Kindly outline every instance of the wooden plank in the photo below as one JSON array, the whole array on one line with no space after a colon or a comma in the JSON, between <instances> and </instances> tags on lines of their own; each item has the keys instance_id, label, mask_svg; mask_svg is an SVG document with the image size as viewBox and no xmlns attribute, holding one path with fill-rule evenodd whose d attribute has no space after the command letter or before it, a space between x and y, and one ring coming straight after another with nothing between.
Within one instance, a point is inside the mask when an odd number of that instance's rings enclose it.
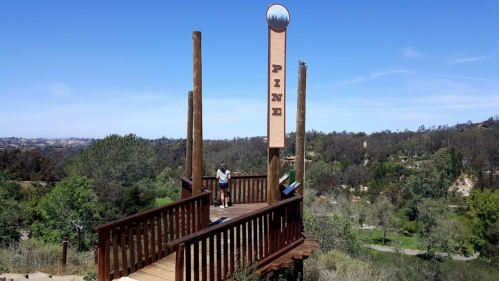
<instances>
[{"instance_id":1,"label":"wooden plank","mask_svg":"<svg viewBox=\"0 0 499 281\"><path fill-rule=\"evenodd\" d=\"M138 271L129 276L129 278L131 278L142 281L164 281L167 279L160 277L142 271Z\"/></svg>"},{"instance_id":2,"label":"wooden plank","mask_svg":"<svg viewBox=\"0 0 499 281\"><path fill-rule=\"evenodd\" d=\"M155 264L151 264L151 265L141 270L141 272L156 276L161 278L164 280L170 280L175 278L175 272L161 267L155 266Z\"/></svg>"}]
</instances>

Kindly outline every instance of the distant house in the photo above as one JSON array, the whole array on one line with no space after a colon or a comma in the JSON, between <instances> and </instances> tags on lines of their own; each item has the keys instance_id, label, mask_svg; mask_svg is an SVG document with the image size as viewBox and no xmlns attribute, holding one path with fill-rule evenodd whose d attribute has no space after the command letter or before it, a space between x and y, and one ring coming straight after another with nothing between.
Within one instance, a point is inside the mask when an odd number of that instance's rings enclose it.
<instances>
[{"instance_id":1,"label":"distant house","mask_svg":"<svg viewBox=\"0 0 499 281\"><path fill-rule=\"evenodd\" d=\"M474 126L478 127L482 127L486 128L487 127L485 123L486 122L476 122L471 124L475 125Z\"/></svg>"},{"instance_id":2,"label":"distant house","mask_svg":"<svg viewBox=\"0 0 499 281\"><path fill-rule=\"evenodd\" d=\"M283 165L287 165L292 168L295 166L296 158L296 156L288 156L290 157L285 157L282 159L281 160L281 164ZM305 160L305 166L309 167L308 166L312 163L312 160L306 159Z\"/></svg>"}]
</instances>

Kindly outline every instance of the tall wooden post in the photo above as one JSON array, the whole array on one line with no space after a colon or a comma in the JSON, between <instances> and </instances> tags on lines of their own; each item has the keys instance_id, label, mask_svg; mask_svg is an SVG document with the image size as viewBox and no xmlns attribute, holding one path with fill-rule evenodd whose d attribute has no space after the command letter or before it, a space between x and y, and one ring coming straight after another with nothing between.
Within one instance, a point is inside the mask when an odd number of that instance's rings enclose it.
<instances>
[{"instance_id":1,"label":"tall wooden post","mask_svg":"<svg viewBox=\"0 0 499 281\"><path fill-rule=\"evenodd\" d=\"M189 90L188 95L188 115L187 128L186 151L186 164L185 174L186 178L191 179L192 175L192 164L193 156L192 158L193 148L193 92Z\"/></svg>"},{"instance_id":2,"label":"tall wooden post","mask_svg":"<svg viewBox=\"0 0 499 281\"><path fill-rule=\"evenodd\" d=\"M267 10L266 17L268 25L268 63L267 67L268 71L268 130L267 134L268 152L268 169L267 192L267 202L269 206L278 202L280 197L279 184L279 149L285 147L285 114L286 72L286 29L290 20L290 16L288 10L283 6L279 4L272 4Z\"/></svg>"},{"instance_id":3,"label":"tall wooden post","mask_svg":"<svg viewBox=\"0 0 499 281\"><path fill-rule=\"evenodd\" d=\"M193 150L193 169L192 180L193 184L192 193L194 195L200 194L202 190L203 157L202 150L202 144L203 140L202 135L202 72L201 49L201 31L194 31L193 34L193 107L194 115L193 125L194 129Z\"/></svg>"},{"instance_id":4,"label":"tall wooden post","mask_svg":"<svg viewBox=\"0 0 499 281\"><path fill-rule=\"evenodd\" d=\"M298 194L303 195L304 178L305 150L305 129L306 107L306 85L307 67L304 61L301 61L299 66L298 77L297 109L296 139L296 160L295 165L296 177L296 181L302 184L298 187Z\"/></svg>"}]
</instances>

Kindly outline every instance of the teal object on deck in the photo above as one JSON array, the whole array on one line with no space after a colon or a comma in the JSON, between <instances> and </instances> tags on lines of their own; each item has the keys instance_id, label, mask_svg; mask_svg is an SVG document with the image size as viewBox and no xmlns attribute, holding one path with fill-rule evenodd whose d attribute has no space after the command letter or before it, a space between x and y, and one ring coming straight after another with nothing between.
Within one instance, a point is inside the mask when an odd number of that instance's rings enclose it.
<instances>
[{"instance_id":1,"label":"teal object on deck","mask_svg":"<svg viewBox=\"0 0 499 281\"><path fill-rule=\"evenodd\" d=\"M290 169L289 173L290 175L289 179L289 183L290 185L295 182L295 171L294 169Z\"/></svg>"}]
</instances>

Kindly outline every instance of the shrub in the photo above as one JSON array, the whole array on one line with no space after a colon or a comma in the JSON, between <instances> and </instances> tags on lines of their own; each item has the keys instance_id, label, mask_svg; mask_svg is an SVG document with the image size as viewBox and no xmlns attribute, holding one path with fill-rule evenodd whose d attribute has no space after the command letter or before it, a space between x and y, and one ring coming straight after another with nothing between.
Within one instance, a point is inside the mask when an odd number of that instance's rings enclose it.
<instances>
[{"instance_id":1,"label":"shrub","mask_svg":"<svg viewBox=\"0 0 499 281\"><path fill-rule=\"evenodd\" d=\"M319 252L312 258L305 261L304 281L311 280L325 281L326 280L345 281L372 280L376 281L387 280L382 271L369 263L364 261L352 258L347 255L334 250L325 253Z\"/></svg>"},{"instance_id":2,"label":"shrub","mask_svg":"<svg viewBox=\"0 0 499 281\"><path fill-rule=\"evenodd\" d=\"M410 233L416 233L419 229L420 228L418 223L415 221L411 221L403 224L403 230L404 230Z\"/></svg>"}]
</instances>

